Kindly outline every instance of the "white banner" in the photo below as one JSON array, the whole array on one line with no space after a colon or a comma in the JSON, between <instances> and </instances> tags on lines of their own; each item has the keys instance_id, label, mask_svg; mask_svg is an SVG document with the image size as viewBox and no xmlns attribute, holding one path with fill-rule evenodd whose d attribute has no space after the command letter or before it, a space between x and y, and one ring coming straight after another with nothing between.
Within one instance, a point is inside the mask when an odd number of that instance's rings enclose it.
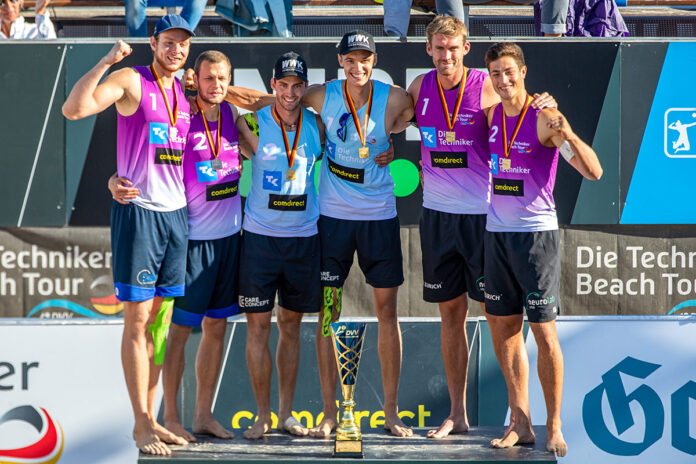
<instances>
[{"instance_id":1,"label":"white banner","mask_svg":"<svg viewBox=\"0 0 696 464\"><path fill-rule=\"evenodd\" d=\"M556 325L564 356L565 366L562 412L563 431L568 447L568 455L560 462L583 464L622 463L679 464L696 462L696 316L674 316L670 317L578 318L561 318ZM531 330L526 338L530 361L530 395L533 424L545 424L546 414L542 391L537 374L537 347Z\"/></svg>"},{"instance_id":2,"label":"white banner","mask_svg":"<svg viewBox=\"0 0 696 464\"><path fill-rule=\"evenodd\" d=\"M133 426L132 411L124 381L120 358L120 342L123 329L122 322L95 323L14 324L10 321L0 324L0 463L85 463L114 464L133 463L137 461L137 451L131 436Z\"/></svg>"}]
</instances>

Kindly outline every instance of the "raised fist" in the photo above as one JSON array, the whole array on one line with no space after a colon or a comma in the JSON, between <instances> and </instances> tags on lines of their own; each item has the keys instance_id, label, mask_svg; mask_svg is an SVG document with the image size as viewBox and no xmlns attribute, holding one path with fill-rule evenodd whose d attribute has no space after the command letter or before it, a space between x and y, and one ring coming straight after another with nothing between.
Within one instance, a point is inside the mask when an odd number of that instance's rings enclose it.
<instances>
[{"instance_id":1,"label":"raised fist","mask_svg":"<svg viewBox=\"0 0 696 464\"><path fill-rule=\"evenodd\" d=\"M128 44L121 40L118 40L104 58L103 58L107 64L112 65L117 63L123 60L124 58L132 53L132 48Z\"/></svg>"}]
</instances>

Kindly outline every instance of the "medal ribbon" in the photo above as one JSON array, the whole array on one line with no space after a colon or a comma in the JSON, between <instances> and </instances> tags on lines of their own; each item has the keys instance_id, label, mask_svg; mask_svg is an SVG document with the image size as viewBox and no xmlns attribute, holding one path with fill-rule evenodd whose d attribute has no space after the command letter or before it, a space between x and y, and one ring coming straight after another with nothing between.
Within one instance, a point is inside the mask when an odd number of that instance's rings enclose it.
<instances>
[{"instance_id":1,"label":"medal ribbon","mask_svg":"<svg viewBox=\"0 0 696 464\"><path fill-rule=\"evenodd\" d=\"M506 158L509 157L510 152L514 141L520 129L522 123L532 98L528 95L526 97L525 104L517 120L514 131L510 140L509 145L507 140L506 125L506 118L504 109L502 109L503 116L502 119L502 132L504 148Z\"/></svg>"},{"instance_id":2,"label":"medal ribbon","mask_svg":"<svg viewBox=\"0 0 696 464\"><path fill-rule=\"evenodd\" d=\"M447 124L450 131L453 130L457 115L459 111L466 83L468 73L468 69L466 69L463 77L461 82L459 86L459 90L451 120L450 118L447 104L441 83L440 82L439 77L436 76L437 83L440 99L444 113Z\"/></svg>"},{"instance_id":3,"label":"medal ribbon","mask_svg":"<svg viewBox=\"0 0 696 464\"><path fill-rule=\"evenodd\" d=\"M203 111L197 99L196 100L196 104L203 121L206 133L207 139L210 145L212 153L214 158L217 158L219 154L221 145L222 120L220 107L218 104L217 127L217 132L216 143L214 146L212 136L207 120Z\"/></svg>"},{"instance_id":4,"label":"medal ribbon","mask_svg":"<svg viewBox=\"0 0 696 464\"><path fill-rule=\"evenodd\" d=\"M172 88L174 99L174 111L173 115L165 90L165 89L158 74L155 69L154 65L150 65L150 69L152 73L156 79L156 82L162 94L166 107L170 120L172 127L176 126L177 121L178 117L178 100L176 90L173 84Z\"/></svg>"},{"instance_id":5,"label":"medal ribbon","mask_svg":"<svg viewBox=\"0 0 696 464\"><path fill-rule=\"evenodd\" d=\"M293 145L291 150L289 141L286 130L285 130L283 121L280 118L276 110L275 106L273 106L272 111L274 116L278 122L281 128L284 144L285 145L289 168L292 169L300 137L301 129L302 128L303 112L301 108L294 140Z\"/></svg>"},{"instance_id":6,"label":"medal ribbon","mask_svg":"<svg viewBox=\"0 0 696 464\"><path fill-rule=\"evenodd\" d=\"M370 90L367 103L365 123L365 128L363 132L357 113L355 106L347 88L345 81L344 82L344 86L345 92L351 113L362 145L364 148L366 145L366 134L368 129L369 119L371 111L374 85L370 81Z\"/></svg>"}]
</instances>

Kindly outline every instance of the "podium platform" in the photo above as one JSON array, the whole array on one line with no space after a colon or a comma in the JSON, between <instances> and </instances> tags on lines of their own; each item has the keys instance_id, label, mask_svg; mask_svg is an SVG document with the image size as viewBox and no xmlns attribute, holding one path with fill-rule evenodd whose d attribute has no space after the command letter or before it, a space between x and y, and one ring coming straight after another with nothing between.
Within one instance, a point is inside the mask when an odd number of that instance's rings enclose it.
<instances>
[{"instance_id":1,"label":"podium platform","mask_svg":"<svg viewBox=\"0 0 696 464\"><path fill-rule=\"evenodd\" d=\"M545 427L535 427L536 443L532 445L523 445L501 450L490 448L490 439L501 437L504 427L473 427L468 433L454 435L442 440L428 439L426 435L428 429L416 427L412 438L397 438L384 433L367 432L363 436L364 459L332 459L333 440L321 440L304 437L294 437L288 434L274 432L257 441L245 440L238 432L234 440L222 440L206 436L197 436L199 441L184 447L172 446L173 455L165 457L140 454L138 464L219 464L226 463L247 464L296 462L325 463L368 463L373 464L397 461L402 464L413 463L433 464L438 463L503 463L507 464L518 463L557 463L556 456L545 450L546 434Z\"/></svg>"}]
</instances>

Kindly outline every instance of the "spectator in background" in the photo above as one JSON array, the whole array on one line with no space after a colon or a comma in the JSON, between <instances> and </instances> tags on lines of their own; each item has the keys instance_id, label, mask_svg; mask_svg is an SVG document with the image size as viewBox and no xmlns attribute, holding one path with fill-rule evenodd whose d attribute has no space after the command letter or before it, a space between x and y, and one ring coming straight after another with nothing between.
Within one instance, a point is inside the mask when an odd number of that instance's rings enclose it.
<instances>
[{"instance_id":1,"label":"spectator in background","mask_svg":"<svg viewBox=\"0 0 696 464\"><path fill-rule=\"evenodd\" d=\"M571 36L600 37L613 37L628 36L628 29L614 0L540 0L534 7L535 24L537 35L548 35L546 27L548 23L544 12L547 4L558 4L553 7L556 15L561 3L568 2L566 13L566 18L558 35Z\"/></svg>"},{"instance_id":2,"label":"spectator in background","mask_svg":"<svg viewBox=\"0 0 696 464\"><path fill-rule=\"evenodd\" d=\"M385 33L389 36L407 37L412 0L383 0L384 14L384 27ZM465 14L462 0L436 0L436 6L437 14L455 17L464 23L465 20Z\"/></svg>"},{"instance_id":3,"label":"spectator in background","mask_svg":"<svg viewBox=\"0 0 696 464\"><path fill-rule=\"evenodd\" d=\"M35 24L26 23L24 18L20 14L23 4L23 0L0 0L0 39L49 39L56 38L56 33L53 25L46 10L51 0L37 0L35 7Z\"/></svg>"},{"instance_id":4,"label":"spectator in background","mask_svg":"<svg viewBox=\"0 0 696 464\"><path fill-rule=\"evenodd\" d=\"M146 8L148 5L148 0L124 0L126 25L127 25L129 36L134 37L148 37L146 14ZM207 0L179 0L183 7L179 15L185 19L194 31L203 14ZM153 2L152 6L167 6L162 0Z\"/></svg>"},{"instance_id":5,"label":"spectator in background","mask_svg":"<svg viewBox=\"0 0 696 464\"><path fill-rule=\"evenodd\" d=\"M561 37L566 31L566 22L568 14L568 9L570 0L540 0L534 5L535 25L538 35Z\"/></svg>"}]
</instances>

